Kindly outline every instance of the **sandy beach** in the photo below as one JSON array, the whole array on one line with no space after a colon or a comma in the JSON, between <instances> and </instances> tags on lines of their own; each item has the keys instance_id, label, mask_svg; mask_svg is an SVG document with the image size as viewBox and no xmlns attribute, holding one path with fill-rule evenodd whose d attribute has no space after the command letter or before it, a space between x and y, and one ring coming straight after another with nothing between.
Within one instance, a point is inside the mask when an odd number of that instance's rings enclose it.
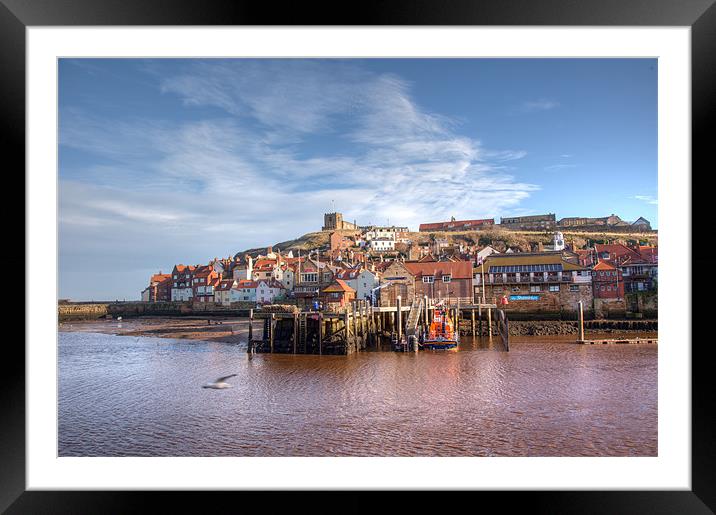
<instances>
[{"instance_id":1,"label":"sandy beach","mask_svg":"<svg viewBox=\"0 0 716 515\"><path fill-rule=\"evenodd\" d=\"M246 343L248 336L248 318L238 317L224 319L188 317L176 318L164 317L160 318L140 317L120 321L116 320L96 320L61 322L58 327L60 332L89 332L129 336L135 336L214 341L233 343ZM254 332L261 330L262 325L260 321L254 323Z\"/></svg>"}]
</instances>

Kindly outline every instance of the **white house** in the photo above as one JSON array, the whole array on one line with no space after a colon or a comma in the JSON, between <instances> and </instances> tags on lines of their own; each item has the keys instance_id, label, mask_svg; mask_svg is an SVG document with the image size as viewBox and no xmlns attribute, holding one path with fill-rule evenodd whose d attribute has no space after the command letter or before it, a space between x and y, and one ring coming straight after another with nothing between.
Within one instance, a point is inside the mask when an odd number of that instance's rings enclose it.
<instances>
[{"instance_id":1,"label":"white house","mask_svg":"<svg viewBox=\"0 0 716 515\"><path fill-rule=\"evenodd\" d=\"M231 304L231 290L238 282L233 279L224 279L219 282L214 289L214 301L216 304L227 305Z\"/></svg>"},{"instance_id":2,"label":"white house","mask_svg":"<svg viewBox=\"0 0 716 515\"><path fill-rule=\"evenodd\" d=\"M392 226L388 227L384 226L372 226L365 233L365 239L368 241L384 238L400 241L403 238L404 234L408 232L408 227L400 227Z\"/></svg>"},{"instance_id":3,"label":"white house","mask_svg":"<svg viewBox=\"0 0 716 515\"><path fill-rule=\"evenodd\" d=\"M242 281L237 281L232 285L229 296L230 302L247 301L256 302L256 288L258 284L256 281L246 280L240 280Z\"/></svg>"},{"instance_id":4,"label":"white house","mask_svg":"<svg viewBox=\"0 0 716 515\"><path fill-rule=\"evenodd\" d=\"M363 268L355 268L337 271L336 278L344 281L352 288L356 291L356 299L362 299L371 298L371 293L373 289L379 285L379 278L376 272Z\"/></svg>"},{"instance_id":5,"label":"white house","mask_svg":"<svg viewBox=\"0 0 716 515\"><path fill-rule=\"evenodd\" d=\"M283 285L277 281L272 280L270 281L259 281L256 290L256 302L261 304L266 303L272 303L276 299L284 297L286 291Z\"/></svg>"},{"instance_id":6,"label":"white house","mask_svg":"<svg viewBox=\"0 0 716 515\"><path fill-rule=\"evenodd\" d=\"M373 238L369 243L371 250L380 252L389 251L394 251L396 242L394 238Z\"/></svg>"},{"instance_id":7,"label":"white house","mask_svg":"<svg viewBox=\"0 0 716 515\"><path fill-rule=\"evenodd\" d=\"M251 280L253 272L253 259L248 254L236 259L236 262L232 271L232 275L234 279L238 281L247 280Z\"/></svg>"}]
</instances>

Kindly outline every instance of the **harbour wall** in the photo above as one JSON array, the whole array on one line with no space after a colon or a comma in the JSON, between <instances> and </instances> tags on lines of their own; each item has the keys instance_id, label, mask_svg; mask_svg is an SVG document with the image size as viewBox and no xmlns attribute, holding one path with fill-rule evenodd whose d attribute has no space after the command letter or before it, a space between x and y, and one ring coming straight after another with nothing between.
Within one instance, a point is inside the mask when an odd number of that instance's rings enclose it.
<instances>
[{"instance_id":1,"label":"harbour wall","mask_svg":"<svg viewBox=\"0 0 716 515\"><path fill-rule=\"evenodd\" d=\"M213 303L161 302L152 303L148 302L123 302L101 303L62 303L58 305L58 317L60 321L73 320L90 320L104 318L108 316L115 318L119 316L126 318L142 316L237 316L246 315L248 310L256 307L255 302L235 302L228 306Z\"/></svg>"}]
</instances>

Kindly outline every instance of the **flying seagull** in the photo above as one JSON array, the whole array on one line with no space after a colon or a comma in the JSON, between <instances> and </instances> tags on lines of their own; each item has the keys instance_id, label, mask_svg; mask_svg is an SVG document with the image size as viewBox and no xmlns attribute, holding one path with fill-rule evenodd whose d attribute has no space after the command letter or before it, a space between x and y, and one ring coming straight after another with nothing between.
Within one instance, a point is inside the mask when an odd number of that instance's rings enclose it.
<instances>
[{"instance_id":1,"label":"flying seagull","mask_svg":"<svg viewBox=\"0 0 716 515\"><path fill-rule=\"evenodd\" d=\"M231 388L231 385L225 382L226 379L236 376L238 374L233 374L221 377L220 377L215 380L215 382L207 384L202 386L203 388L220 389Z\"/></svg>"}]
</instances>

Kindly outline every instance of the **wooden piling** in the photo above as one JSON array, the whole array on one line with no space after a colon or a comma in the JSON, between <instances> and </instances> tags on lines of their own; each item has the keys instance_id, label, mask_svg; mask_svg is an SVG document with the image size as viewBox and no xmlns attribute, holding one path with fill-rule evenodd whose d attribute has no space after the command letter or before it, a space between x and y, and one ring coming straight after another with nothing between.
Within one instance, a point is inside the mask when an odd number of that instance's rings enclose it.
<instances>
[{"instance_id":1,"label":"wooden piling","mask_svg":"<svg viewBox=\"0 0 716 515\"><path fill-rule=\"evenodd\" d=\"M322 355L322 344L323 322L323 313L319 313L318 316L318 341L319 355Z\"/></svg>"},{"instance_id":2,"label":"wooden piling","mask_svg":"<svg viewBox=\"0 0 716 515\"><path fill-rule=\"evenodd\" d=\"M352 312L353 320L352 318L353 332L353 342L355 345L357 351L358 343L358 339L357 316L357 309L356 305L357 301L352 302Z\"/></svg>"},{"instance_id":3,"label":"wooden piling","mask_svg":"<svg viewBox=\"0 0 716 515\"><path fill-rule=\"evenodd\" d=\"M293 354L296 354L297 349L298 331L298 314L294 312L293 319Z\"/></svg>"},{"instance_id":4,"label":"wooden piling","mask_svg":"<svg viewBox=\"0 0 716 515\"><path fill-rule=\"evenodd\" d=\"M270 348L270 352L273 353L274 351L274 324L275 314L273 313L272 312L269 321L269 326Z\"/></svg>"},{"instance_id":5,"label":"wooden piling","mask_svg":"<svg viewBox=\"0 0 716 515\"><path fill-rule=\"evenodd\" d=\"M481 337L482 335L483 322L482 319L482 306L480 303L478 306L479 330L479 333Z\"/></svg>"},{"instance_id":6,"label":"wooden piling","mask_svg":"<svg viewBox=\"0 0 716 515\"><path fill-rule=\"evenodd\" d=\"M346 310L343 315L343 318L345 330L345 344L344 346L345 352L347 355L350 351L349 350L350 339L349 322L349 317L347 309Z\"/></svg>"},{"instance_id":7,"label":"wooden piling","mask_svg":"<svg viewBox=\"0 0 716 515\"><path fill-rule=\"evenodd\" d=\"M397 302L397 333L399 342L401 340L402 332L402 316L401 303L402 301L401 296L397 296L396 300Z\"/></svg>"},{"instance_id":8,"label":"wooden piling","mask_svg":"<svg viewBox=\"0 0 716 515\"><path fill-rule=\"evenodd\" d=\"M488 307L487 312L487 318L488 336L492 337L492 309Z\"/></svg>"},{"instance_id":9,"label":"wooden piling","mask_svg":"<svg viewBox=\"0 0 716 515\"><path fill-rule=\"evenodd\" d=\"M253 309L249 309L249 323L248 338L249 342L251 342L253 337L253 332L252 328L253 324Z\"/></svg>"},{"instance_id":10,"label":"wooden piling","mask_svg":"<svg viewBox=\"0 0 716 515\"><path fill-rule=\"evenodd\" d=\"M474 308L472 309L471 310L471 328L472 336L475 337L476 335L476 327L475 312Z\"/></svg>"},{"instance_id":11,"label":"wooden piling","mask_svg":"<svg viewBox=\"0 0 716 515\"><path fill-rule=\"evenodd\" d=\"M584 323L583 306L583 302L579 300L578 305L579 328L579 341L583 341L585 340L584 331Z\"/></svg>"}]
</instances>

